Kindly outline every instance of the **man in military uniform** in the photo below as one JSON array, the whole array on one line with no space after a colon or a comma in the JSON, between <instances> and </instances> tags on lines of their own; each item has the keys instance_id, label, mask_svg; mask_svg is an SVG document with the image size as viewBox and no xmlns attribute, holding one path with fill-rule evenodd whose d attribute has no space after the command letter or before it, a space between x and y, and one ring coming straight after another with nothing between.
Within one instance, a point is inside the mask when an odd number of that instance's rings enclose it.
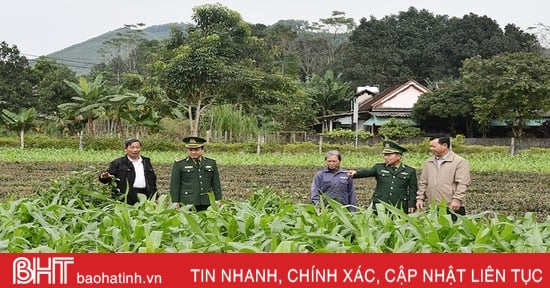
<instances>
[{"instance_id":1,"label":"man in military uniform","mask_svg":"<svg viewBox=\"0 0 550 288\"><path fill-rule=\"evenodd\" d=\"M177 203L178 207L181 205L193 205L197 211L206 210L210 205L210 201L208 195L209 192L213 192L216 201L221 200L222 196L222 192L217 164L215 160L203 156L206 140L199 137L187 137L183 139L187 149L187 157L179 160L176 160L172 167L170 183L170 191L172 202Z\"/></svg>"},{"instance_id":2,"label":"man in military uniform","mask_svg":"<svg viewBox=\"0 0 550 288\"><path fill-rule=\"evenodd\" d=\"M382 202L387 203L402 209L407 213L411 213L415 211L416 203L416 196L418 188L416 172L414 168L401 163L402 155L408 150L395 142L387 140L383 142L384 148L382 152L384 156L384 163L378 163L370 168L357 171L353 170L348 170L348 175L355 178L375 177L377 182L372 199L373 205Z\"/></svg>"}]
</instances>

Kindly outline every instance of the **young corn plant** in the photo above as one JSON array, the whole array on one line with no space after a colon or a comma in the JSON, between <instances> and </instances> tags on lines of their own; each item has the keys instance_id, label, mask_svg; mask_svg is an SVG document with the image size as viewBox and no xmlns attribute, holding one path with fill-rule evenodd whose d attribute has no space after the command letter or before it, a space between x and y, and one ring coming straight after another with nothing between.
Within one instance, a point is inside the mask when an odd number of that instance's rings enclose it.
<instances>
[{"instance_id":1,"label":"young corn plant","mask_svg":"<svg viewBox=\"0 0 550 288\"><path fill-rule=\"evenodd\" d=\"M147 200L143 196L135 206L111 199L109 186L98 183L95 175L81 171L66 178L53 180L51 188L30 197L0 203L0 252L246 252L282 252L286 253L305 252L383 253L408 252L550 252L550 220L538 223L534 213L526 213L523 217L508 216L487 212L459 217L453 222L445 205L432 205L424 210L410 214L385 203L380 203L374 210L371 206L352 212L332 199L325 199L327 204L319 209L310 203L293 203L288 195L282 196L269 187L256 189L245 201L222 200L217 203L210 194L211 206L205 211L196 212L190 205L177 208L172 204L169 195L161 195L157 200Z\"/></svg>"}]
</instances>

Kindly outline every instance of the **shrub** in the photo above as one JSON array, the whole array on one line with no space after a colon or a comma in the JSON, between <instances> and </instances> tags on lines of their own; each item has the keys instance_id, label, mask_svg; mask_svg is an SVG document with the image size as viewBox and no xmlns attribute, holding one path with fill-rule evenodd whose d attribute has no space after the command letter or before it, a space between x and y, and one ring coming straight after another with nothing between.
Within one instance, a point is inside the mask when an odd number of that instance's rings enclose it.
<instances>
[{"instance_id":1,"label":"shrub","mask_svg":"<svg viewBox=\"0 0 550 288\"><path fill-rule=\"evenodd\" d=\"M399 139L415 137L422 135L422 131L421 129L408 124L395 118L391 118L388 122L381 127L378 132L383 137L387 139L399 140Z\"/></svg>"},{"instance_id":2,"label":"shrub","mask_svg":"<svg viewBox=\"0 0 550 288\"><path fill-rule=\"evenodd\" d=\"M322 135L330 140L335 141L339 143L344 143L352 141L354 141L356 137L360 140L365 140L373 137L373 134L367 131L361 130L355 131L348 129L336 129L322 133Z\"/></svg>"}]
</instances>

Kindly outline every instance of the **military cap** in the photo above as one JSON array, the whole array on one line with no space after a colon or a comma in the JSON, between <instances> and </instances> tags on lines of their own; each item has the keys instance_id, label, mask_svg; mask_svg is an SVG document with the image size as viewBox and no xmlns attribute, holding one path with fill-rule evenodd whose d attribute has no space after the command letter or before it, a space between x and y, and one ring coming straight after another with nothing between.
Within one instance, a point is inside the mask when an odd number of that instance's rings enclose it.
<instances>
[{"instance_id":1,"label":"military cap","mask_svg":"<svg viewBox=\"0 0 550 288\"><path fill-rule=\"evenodd\" d=\"M395 142L389 140L385 140L384 142L383 140L384 151L383 149L382 154L387 154L396 153L403 154L403 153L408 151L407 149L399 145Z\"/></svg>"},{"instance_id":2,"label":"military cap","mask_svg":"<svg viewBox=\"0 0 550 288\"><path fill-rule=\"evenodd\" d=\"M187 137L182 140L186 145L186 148L196 148L203 147L206 142L207 142L206 139L200 137L196 137L192 136L193 137Z\"/></svg>"}]
</instances>

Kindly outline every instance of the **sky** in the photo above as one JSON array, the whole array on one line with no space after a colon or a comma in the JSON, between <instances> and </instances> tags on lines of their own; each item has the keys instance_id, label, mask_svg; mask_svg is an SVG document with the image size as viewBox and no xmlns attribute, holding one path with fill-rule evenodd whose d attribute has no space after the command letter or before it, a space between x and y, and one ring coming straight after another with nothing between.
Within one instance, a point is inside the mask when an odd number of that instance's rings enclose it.
<instances>
[{"instance_id":1,"label":"sky","mask_svg":"<svg viewBox=\"0 0 550 288\"><path fill-rule=\"evenodd\" d=\"M461 17L472 12L479 16L487 16L496 21L502 28L509 23L515 24L523 30L541 23L546 26L550 26L550 2L535 0L512 1L508 0L464 0L460 1L426 0L407 1L401 0L383 0L379 1L361 0L231 0L206 1L188 0L100 0L89 1L69 0L10 0L0 4L1 13L0 20L0 42L5 41L10 46L17 46L21 55L31 58L52 53L122 27L126 24L144 23L149 26L171 23L193 23L191 18L193 7L205 4L219 3L232 10L239 12L243 20L250 23L274 24L279 20L295 19L316 22L323 18L330 18L332 11L343 11L357 23L362 17L380 19L385 16L398 14L412 6L419 10L425 9L434 14Z\"/></svg>"}]
</instances>

